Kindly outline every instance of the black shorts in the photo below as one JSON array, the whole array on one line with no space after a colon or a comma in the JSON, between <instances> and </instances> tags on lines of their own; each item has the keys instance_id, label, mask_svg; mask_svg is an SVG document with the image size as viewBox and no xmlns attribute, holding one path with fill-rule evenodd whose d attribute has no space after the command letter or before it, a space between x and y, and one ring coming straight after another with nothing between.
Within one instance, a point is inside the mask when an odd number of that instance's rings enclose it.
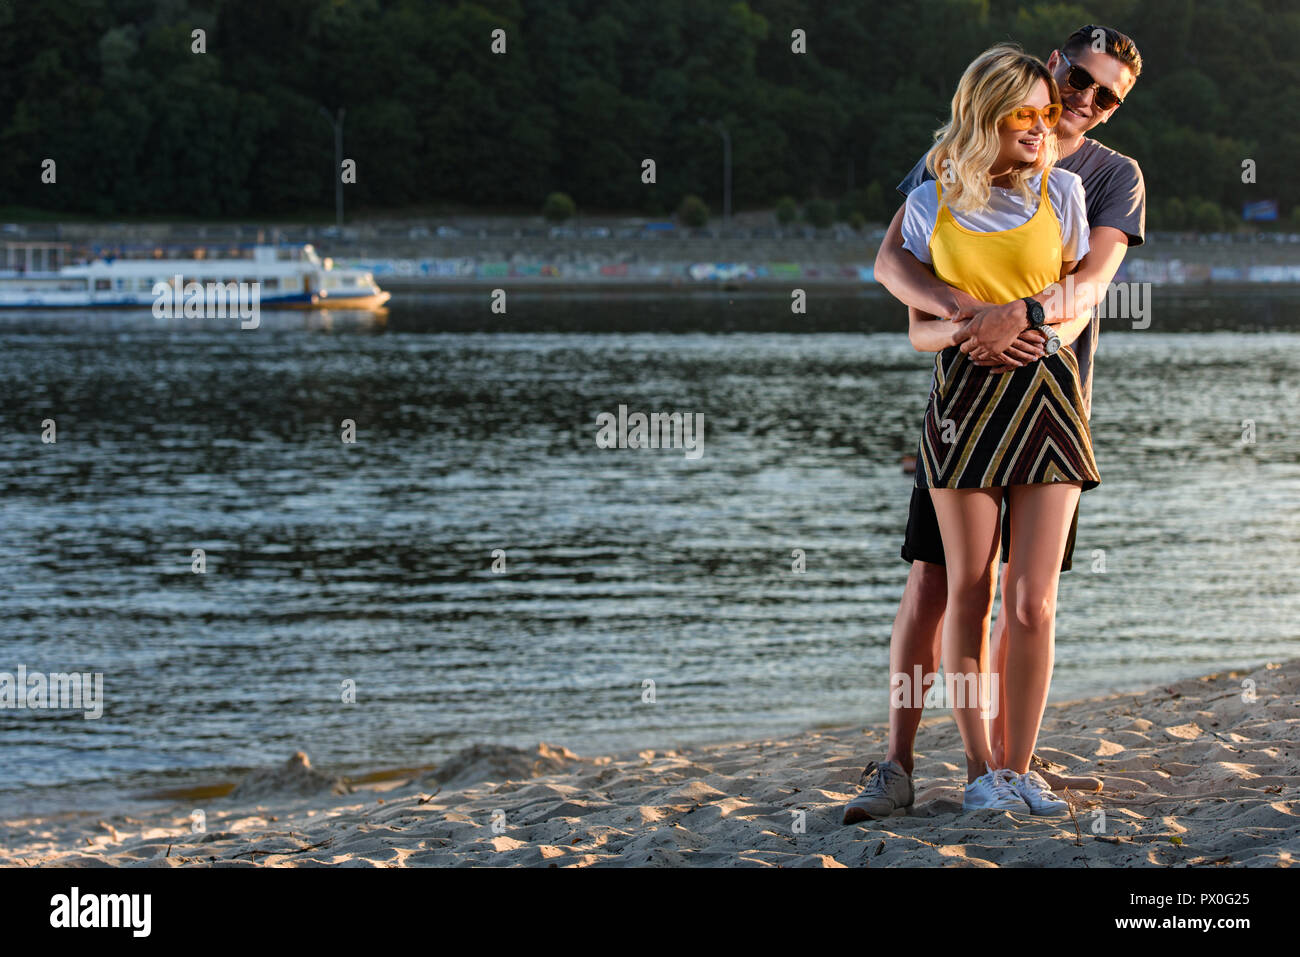
<instances>
[{"instance_id":1,"label":"black shorts","mask_svg":"<svg viewBox=\"0 0 1300 957\"><path fill-rule=\"evenodd\" d=\"M901 557L908 562L919 560L940 565L945 565L944 551L937 517L929 489L913 487ZM1001 558L1004 563L1009 560L1010 526L1010 500L1004 491L1001 518ZM1061 571L1071 570L1078 522L1078 502L1073 517L1065 546Z\"/></svg>"}]
</instances>

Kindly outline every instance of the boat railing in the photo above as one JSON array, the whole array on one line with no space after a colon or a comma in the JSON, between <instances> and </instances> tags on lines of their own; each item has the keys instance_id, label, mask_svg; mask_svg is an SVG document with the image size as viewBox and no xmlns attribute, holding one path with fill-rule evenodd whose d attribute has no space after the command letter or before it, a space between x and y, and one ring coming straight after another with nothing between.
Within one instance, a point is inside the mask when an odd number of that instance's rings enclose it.
<instances>
[{"instance_id":1,"label":"boat railing","mask_svg":"<svg viewBox=\"0 0 1300 957\"><path fill-rule=\"evenodd\" d=\"M319 268L319 259L310 244L296 243L80 243L8 242L0 250L0 271L33 272L54 272L64 266L116 261L231 260L268 263L279 262L303 262Z\"/></svg>"}]
</instances>

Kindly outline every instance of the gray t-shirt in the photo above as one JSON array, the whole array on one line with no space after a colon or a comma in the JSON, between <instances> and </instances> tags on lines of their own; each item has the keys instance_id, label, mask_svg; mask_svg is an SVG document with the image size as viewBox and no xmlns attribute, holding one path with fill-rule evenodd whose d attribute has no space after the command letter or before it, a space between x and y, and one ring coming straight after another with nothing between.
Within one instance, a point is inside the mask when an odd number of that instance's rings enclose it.
<instances>
[{"instance_id":1,"label":"gray t-shirt","mask_svg":"<svg viewBox=\"0 0 1300 957\"><path fill-rule=\"evenodd\" d=\"M1127 234L1130 247L1144 243L1145 217L1145 188L1142 173L1136 161L1085 136L1079 149L1055 164L1079 175L1083 182L1089 229L1108 225ZM1100 319L1094 312L1093 319L1076 339L1074 350L1078 360L1085 405L1090 417L1092 386L1092 361L1098 344ZM905 197L919 185L934 178L925 166L925 156L920 160L896 188Z\"/></svg>"}]
</instances>

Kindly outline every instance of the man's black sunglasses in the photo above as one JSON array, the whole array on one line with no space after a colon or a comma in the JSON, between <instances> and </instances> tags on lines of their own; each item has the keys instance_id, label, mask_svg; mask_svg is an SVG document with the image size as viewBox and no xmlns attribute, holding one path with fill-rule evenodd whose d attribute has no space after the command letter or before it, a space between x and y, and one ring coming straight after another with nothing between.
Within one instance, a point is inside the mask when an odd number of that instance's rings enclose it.
<instances>
[{"instance_id":1,"label":"man's black sunglasses","mask_svg":"<svg viewBox=\"0 0 1300 957\"><path fill-rule=\"evenodd\" d=\"M1075 90L1081 92L1087 91L1091 87L1095 87L1094 102L1099 109L1108 110L1123 103L1122 99L1112 90L1097 83L1089 72L1080 67L1072 65L1062 52L1061 58L1069 68L1066 77L1066 83Z\"/></svg>"}]
</instances>

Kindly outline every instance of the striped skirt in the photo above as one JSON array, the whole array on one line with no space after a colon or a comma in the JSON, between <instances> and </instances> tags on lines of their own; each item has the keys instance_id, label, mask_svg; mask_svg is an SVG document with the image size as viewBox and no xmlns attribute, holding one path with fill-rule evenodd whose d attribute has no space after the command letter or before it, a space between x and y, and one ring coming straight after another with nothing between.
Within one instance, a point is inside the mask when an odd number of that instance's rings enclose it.
<instances>
[{"instance_id":1,"label":"striped skirt","mask_svg":"<svg viewBox=\"0 0 1300 957\"><path fill-rule=\"evenodd\" d=\"M935 378L925 416L915 485L922 488L980 488L1080 480L1084 492L1100 485L1081 388L1077 358L1070 347L1062 347L1057 353L1010 372L994 373L974 363L956 346L937 354Z\"/></svg>"}]
</instances>

